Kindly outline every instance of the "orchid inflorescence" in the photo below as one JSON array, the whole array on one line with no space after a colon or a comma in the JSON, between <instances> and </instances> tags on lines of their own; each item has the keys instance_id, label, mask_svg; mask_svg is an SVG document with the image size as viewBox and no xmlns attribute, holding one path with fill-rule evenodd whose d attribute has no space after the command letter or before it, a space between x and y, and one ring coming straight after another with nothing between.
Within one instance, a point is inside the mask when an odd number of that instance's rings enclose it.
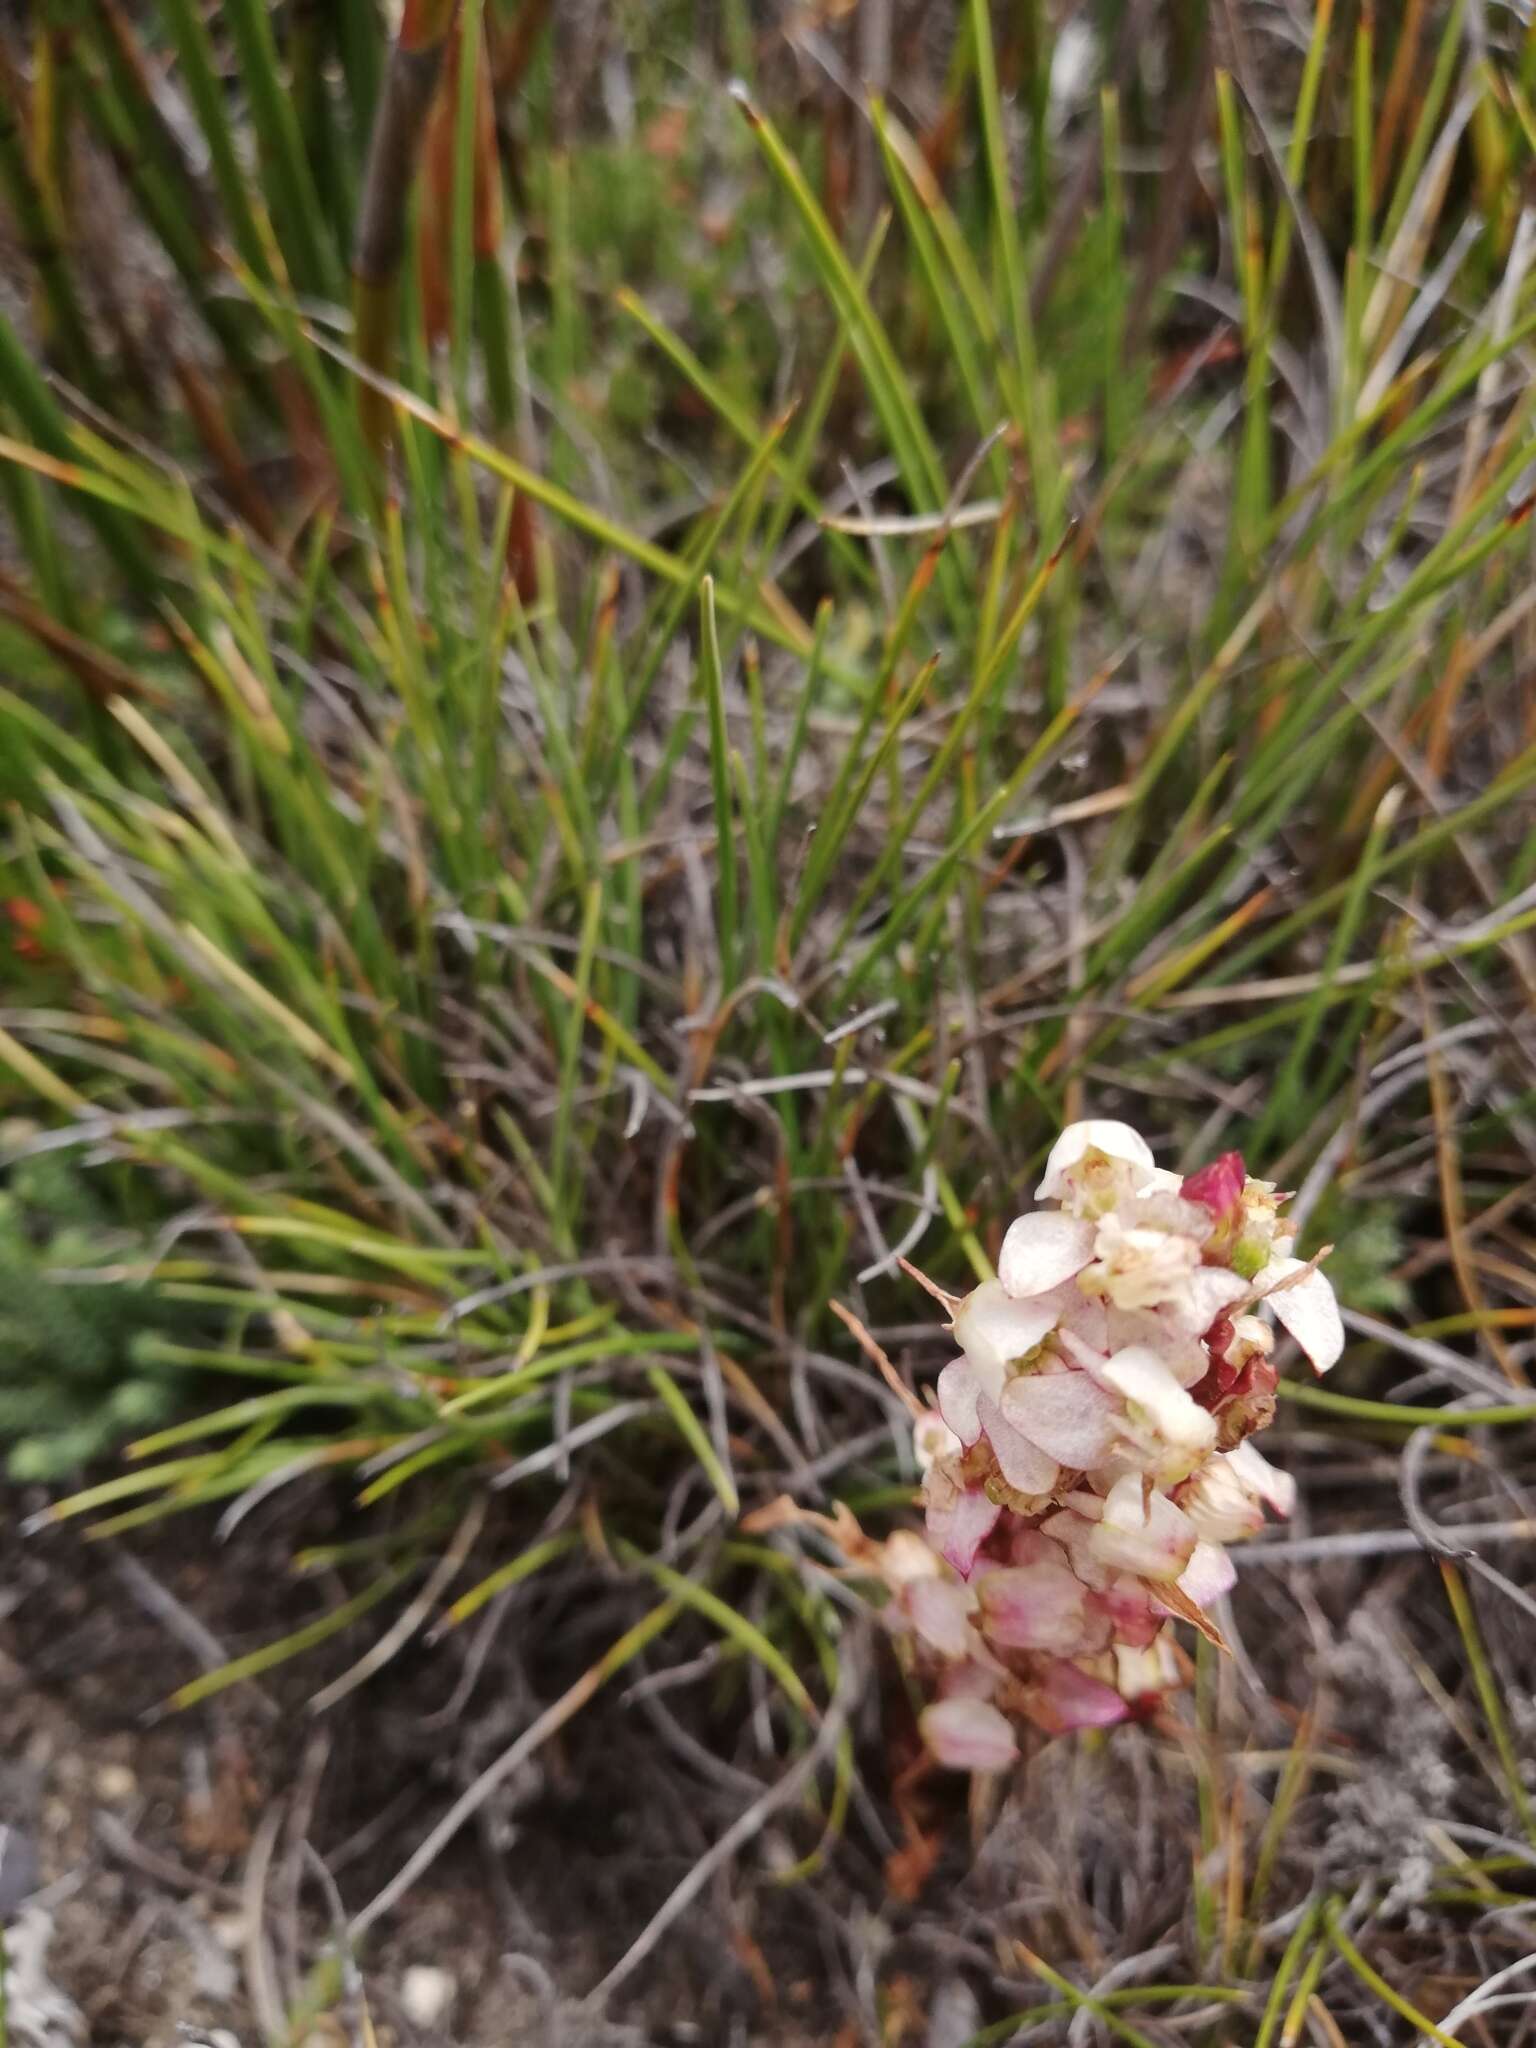
<instances>
[{"instance_id":1,"label":"orchid inflorescence","mask_svg":"<svg viewBox=\"0 0 1536 2048\"><path fill-rule=\"evenodd\" d=\"M957 1299L926 1283L945 1305L960 1354L939 1373L936 1409L912 1403L927 1529L870 1541L844 1511L828 1528L853 1563L886 1584L886 1614L932 1698L919 1718L926 1748L941 1765L994 1772L1014 1760L1021 1721L1054 1733L1146 1717L1183 1676L1165 1624L1176 1616L1222 1643L1207 1611L1235 1580L1224 1544L1256 1532L1268 1508L1289 1514L1295 1483L1261 1458L1248 1439L1273 1418L1276 1383L1268 1309L1322 1373L1342 1351L1343 1331L1331 1287L1312 1262L1291 1256L1295 1229L1273 1184L1249 1178L1235 1151L1184 1177L1157 1167L1146 1141L1125 1123L1093 1120L1066 1127L1051 1152L1036 1198L1055 1205L1020 1215L1004 1237L997 1276Z\"/></svg>"}]
</instances>

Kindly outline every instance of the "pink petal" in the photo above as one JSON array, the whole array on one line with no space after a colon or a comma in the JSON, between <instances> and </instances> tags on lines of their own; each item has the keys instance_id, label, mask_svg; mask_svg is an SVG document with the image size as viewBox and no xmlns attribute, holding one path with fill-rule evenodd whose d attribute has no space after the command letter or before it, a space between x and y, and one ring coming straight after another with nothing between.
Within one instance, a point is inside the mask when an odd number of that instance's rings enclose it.
<instances>
[{"instance_id":1,"label":"pink petal","mask_svg":"<svg viewBox=\"0 0 1536 2048\"><path fill-rule=\"evenodd\" d=\"M968 1359L953 1360L940 1371L936 1387L939 1412L944 1422L965 1447L970 1447L982 1434L977 1405L982 1392L976 1371Z\"/></svg>"},{"instance_id":2,"label":"pink petal","mask_svg":"<svg viewBox=\"0 0 1536 2048\"><path fill-rule=\"evenodd\" d=\"M1184 1198L1208 1208L1218 1220L1227 1217L1241 1199L1247 1176L1241 1152L1230 1151L1184 1178L1181 1192Z\"/></svg>"},{"instance_id":3,"label":"pink petal","mask_svg":"<svg viewBox=\"0 0 1536 2048\"><path fill-rule=\"evenodd\" d=\"M1051 1542L1040 1527L1020 1522L1010 1531L1008 1547L1008 1561L1015 1566L1031 1565L1044 1561L1060 1563L1060 1548Z\"/></svg>"},{"instance_id":4,"label":"pink petal","mask_svg":"<svg viewBox=\"0 0 1536 2048\"><path fill-rule=\"evenodd\" d=\"M1074 1470L1089 1470L1103 1463L1118 1443L1117 1402L1084 1372L1070 1370L1057 1373L1026 1373L1007 1382L1000 1403L1004 1419L1057 1462Z\"/></svg>"},{"instance_id":5,"label":"pink petal","mask_svg":"<svg viewBox=\"0 0 1536 2048\"><path fill-rule=\"evenodd\" d=\"M1165 1613L1155 1605L1143 1580L1128 1574L1115 1575L1103 1590L1087 1593L1086 1604L1090 1611L1103 1615L1111 1627L1117 1642L1133 1648L1145 1648L1155 1639L1164 1624Z\"/></svg>"},{"instance_id":6,"label":"pink petal","mask_svg":"<svg viewBox=\"0 0 1536 2048\"><path fill-rule=\"evenodd\" d=\"M1081 1272L1094 1256L1095 1225L1054 1211L1041 1211L1021 1216L1012 1223L1004 1239L998 1267L1000 1281L1007 1293L1016 1298L1038 1297Z\"/></svg>"},{"instance_id":7,"label":"pink petal","mask_svg":"<svg viewBox=\"0 0 1536 2048\"><path fill-rule=\"evenodd\" d=\"M945 1699L960 1698L990 1700L995 1692L999 1673L1008 1675L991 1657L973 1657L966 1662L949 1665L938 1676L938 1697Z\"/></svg>"},{"instance_id":8,"label":"pink petal","mask_svg":"<svg viewBox=\"0 0 1536 2048\"><path fill-rule=\"evenodd\" d=\"M1031 1713L1041 1726L1056 1732L1113 1725L1128 1718L1129 1706L1115 1689L1069 1662L1059 1661L1052 1665L1031 1694Z\"/></svg>"},{"instance_id":9,"label":"pink petal","mask_svg":"<svg viewBox=\"0 0 1536 2048\"><path fill-rule=\"evenodd\" d=\"M1044 1176L1036 1192L1037 1199L1056 1199L1066 1190L1068 1172L1091 1148L1150 1172L1154 1165L1153 1155L1145 1140L1130 1126L1114 1120L1090 1119L1068 1125L1057 1139L1047 1160Z\"/></svg>"},{"instance_id":10,"label":"pink petal","mask_svg":"<svg viewBox=\"0 0 1536 2048\"><path fill-rule=\"evenodd\" d=\"M1098 1529L1098 1519L1065 1508L1046 1518L1040 1526L1043 1534L1066 1551L1072 1571L1089 1588L1102 1588L1110 1582L1111 1573L1098 1560L1090 1547ZM1094 1507L1101 1507L1101 1503L1095 1498Z\"/></svg>"},{"instance_id":11,"label":"pink petal","mask_svg":"<svg viewBox=\"0 0 1536 2048\"><path fill-rule=\"evenodd\" d=\"M966 1655L972 1639L969 1617L976 1605L976 1597L970 1588L950 1580L924 1579L908 1585L902 1596L902 1605L918 1635L941 1656L958 1659Z\"/></svg>"},{"instance_id":12,"label":"pink petal","mask_svg":"<svg viewBox=\"0 0 1536 2048\"><path fill-rule=\"evenodd\" d=\"M978 1413L982 1429L995 1456L1003 1478L1009 1486L1021 1494L1033 1496L1048 1493L1054 1488L1058 1477L1058 1464L1005 1418L997 1403L982 1395L978 1403Z\"/></svg>"},{"instance_id":13,"label":"pink petal","mask_svg":"<svg viewBox=\"0 0 1536 2048\"><path fill-rule=\"evenodd\" d=\"M938 1763L950 1769L992 1772L1004 1770L1015 1761L1019 1752L1011 1725L996 1707L981 1699L954 1697L931 1703L919 1716L919 1728L923 1741Z\"/></svg>"},{"instance_id":14,"label":"pink petal","mask_svg":"<svg viewBox=\"0 0 1536 2048\"><path fill-rule=\"evenodd\" d=\"M941 1506L929 1505L927 1512L927 1529L930 1542L964 1579L969 1577L979 1550L995 1526L1002 1512L1001 1507L989 1500L981 1487L967 1487L959 1490L952 1500Z\"/></svg>"},{"instance_id":15,"label":"pink petal","mask_svg":"<svg viewBox=\"0 0 1536 2048\"><path fill-rule=\"evenodd\" d=\"M1218 1545L1201 1539L1196 1545L1188 1565L1177 1581L1179 1588L1200 1607L1207 1607L1227 1593L1236 1581L1236 1570L1226 1552Z\"/></svg>"},{"instance_id":16,"label":"pink petal","mask_svg":"<svg viewBox=\"0 0 1536 2048\"><path fill-rule=\"evenodd\" d=\"M1066 1566L1058 1561L988 1571L975 1581L981 1604L980 1627L987 1640L1000 1647L1068 1654L1083 1648L1085 1589Z\"/></svg>"},{"instance_id":17,"label":"pink petal","mask_svg":"<svg viewBox=\"0 0 1536 2048\"><path fill-rule=\"evenodd\" d=\"M1292 1257L1272 1261L1259 1275L1253 1286L1273 1310L1279 1321L1300 1347L1320 1376L1336 1363L1344 1347L1344 1331L1332 1287L1321 1272ZM1302 1276L1283 1285L1293 1273Z\"/></svg>"}]
</instances>

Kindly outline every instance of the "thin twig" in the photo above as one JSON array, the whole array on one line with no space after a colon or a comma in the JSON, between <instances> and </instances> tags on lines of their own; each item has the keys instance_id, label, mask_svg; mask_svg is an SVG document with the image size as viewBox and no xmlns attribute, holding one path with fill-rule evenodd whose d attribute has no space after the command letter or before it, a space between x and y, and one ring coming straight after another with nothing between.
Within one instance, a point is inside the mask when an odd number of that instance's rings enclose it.
<instances>
[{"instance_id":1,"label":"thin twig","mask_svg":"<svg viewBox=\"0 0 1536 2048\"><path fill-rule=\"evenodd\" d=\"M518 1770L551 1736L564 1726L644 1643L667 1628L680 1610L681 1602L671 1598L653 1609L572 1685L487 1767L453 1804L392 1879L352 1919L348 1933L355 1944L377 1920L399 1903L463 1827L506 1779Z\"/></svg>"},{"instance_id":2,"label":"thin twig","mask_svg":"<svg viewBox=\"0 0 1536 2048\"><path fill-rule=\"evenodd\" d=\"M856 1697L863 1675L863 1659L847 1636L840 1646L838 1686L811 1747L784 1775L749 1805L694 1865L623 1954L588 1996L587 2005L600 2009L615 1990L652 1951L669 1928L717 1872L728 1864L763 1828L775 1814L791 1804L807 1786L844 1731L850 1701Z\"/></svg>"},{"instance_id":3,"label":"thin twig","mask_svg":"<svg viewBox=\"0 0 1536 2048\"><path fill-rule=\"evenodd\" d=\"M381 1670L399 1651L432 1612L444 1590L461 1569L484 1524L487 1507L486 1495L477 1496L461 1519L444 1554L421 1590L392 1624L349 1669L309 1699L309 1712L318 1717Z\"/></svg>"}]
</instances>

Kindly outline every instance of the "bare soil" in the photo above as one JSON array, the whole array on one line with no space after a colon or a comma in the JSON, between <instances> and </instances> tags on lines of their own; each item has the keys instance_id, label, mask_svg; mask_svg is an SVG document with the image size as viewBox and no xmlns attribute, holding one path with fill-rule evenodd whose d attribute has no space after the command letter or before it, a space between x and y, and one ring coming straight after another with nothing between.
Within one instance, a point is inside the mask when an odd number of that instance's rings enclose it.
<instances>
[{"instance_id":1,"label":"bare soil","mask_svg":"<svg viewBox=\"0 0 1536 2048\"><path fill-rule=\"evenodd\" d=\"M712 1660L710 1633L684 1631L596 1697L487 1801L341 1971L337 1930L391 1879L447 1808L645 1607L645 1590L586 1566L528 1583L475 1627L408 1647L324 1714L308 1703L381 1635L388 1604L306 1657L174 1715L160 1711L173 1688L334 1608L359 1580L295 1580L293 1506L270 1504L221 1547L199 1516L95 1544L63 1529L9 1542L0 1581L0 1918L45 1916L48 2025L12 2010L9 2048L350 2048L485 2048L961 2048L980 2027L1039 2001L1029 1951L1084 1982L1203 1981L1226 1965L1201 1935L1197 1891L1219 1902L1252 1881L1288 1757L1304 1746L1309 1767L1270 1867L1253 1953L1254 2013L1294 1915L1310 1895L1381 1899L1371 1959L1433 2018L1534 1945L1531 1872L1429 1556L1364 1556L1242 1574L1229 1624L1237 1654L1214 1669L1200 1710L1188 1694L1160 1725L1041 1747L1004 1792L949 1779L911 1786L911 1716L888 1652L869 1636L852 1718L861 1776L845 1832L809 1882L778 1881L817 1844L825 1817L801 1799L784 1806L718 1869L601 2011L589 1995L677 1887L785 1766ZM1528 1773L1536 1729L1530 1637L1519 1608L1491 1591L1478 1604L1505 1686L1518 1767ZM1395 2045L1417 2039L1339 1964L1321 1982L1347 2040ZM1310 1475L1320 1521L1336 1529L1390 1522L1390 1490L1370 1460L1339 1490ZM1452 1884L1457 1853L1507 1846L1497 1893ZM316 1489L303 1504L307 1540L355 1533L343 1505ZM1486 2022L1480 2042L1523 2040L1524 2013ZM1220 1822L1216 1846L1201 1851L1201 1776ZM1440 1512L1487 1513L1471 1467L1464 1504L1440 1497ZM1185 2040L1152 2010L1133 2017L1149 2039ZM514 1554L518 1532L485 1532L490 1558ZM36 1503L0 1499L0 1529Z\"/></svg>"},{"instance_id":2,"label":"bare soil","mask_svg":"<svg viewBox=\"0 0 1536 2048\"><path fill-rule=\"evenodd\" d=\"M532 1717L521 1659L505 1651L483 1656L476 1684L463 1657L415 1649L322 1718L308 1712L308 1699L368 1645L372 1619L311 1657L178 1714L160 1711L169 1692L199 1673L192 1630L200 1626L231 1656L275 1638L336 1603L337 1587L296 1587L284 1544L254 1537L214 1550L206 1524L186 1523L124 1545L91 1545L60 1529L10 1544L0 1591L0 1878L0 1912L15 1915L18 1886L48 1922L47 1982L76 2016L32 2041L12 2013L12 2048L256 2048L280 2017L281 2037L314 2048L360 2039L363 2002L381 2048L391 2043L586 2048L772 2040L782 2048L836 2039L816 1958L798 1938L799 1968L775 1969L736 1908L737 1937L723 1941L715 1903L672 1935L662 1965L636 1980L630 2019L609 2020L580 2002L699 1853L701 1816L677 1811L678 1782L658 1764L647 1725L615 1700L600 1700L491 1801L368 1941L350 1988L334 1984L335 1926L390 1878L451 1799ZM783 1911L761 1931L786 1963ZM442 2002L432 2020L415 2001Z\"/></svg>"}]
</instances>

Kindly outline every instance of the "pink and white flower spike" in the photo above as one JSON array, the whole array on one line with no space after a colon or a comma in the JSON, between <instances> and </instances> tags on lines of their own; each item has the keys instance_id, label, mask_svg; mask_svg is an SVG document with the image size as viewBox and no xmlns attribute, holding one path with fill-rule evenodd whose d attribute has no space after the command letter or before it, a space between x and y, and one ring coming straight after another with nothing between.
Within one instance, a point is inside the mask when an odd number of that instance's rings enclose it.
<instances>
[{"instance_id":1,"label":"pink and white flower spike","mask_svg":"<svg viewBox=\"0 0 1536 2048\"><path fill-rule=\"evenodd\" d=\"M1036 1196L1043 1204L1010 1224L997 1277L958 1300L925 1283L947 1309L958 1355L939 1374L936 1402L914 1425L927 1537L904 1530L881 1544L859 1536L849 1560L885 1579L888 1622L932 1698L919 1723L932 1759L954 1770L1001 1771L1016 1758L1021 1724L1054 1734L1147 1716L1188 1668L1166 1633L1171 1619L1187 1622L1224 1647L1209 1613L1236 1576L1223 1545L1254 1535L1268 1510L1288 1515L1296 1489L1248 1441L1275 1411L1272 1316L1321 1374L1341 1355L1344 1328L1319 1261L1296 1258L1283 1195L1229 1151L1185 1178L1158 1167L1146 1139L1125 1123L1093 1119L1066 1127L1051 1150ZM810 1520L786 1503L767 1514Z\"/></svg>"}]
</instances>

